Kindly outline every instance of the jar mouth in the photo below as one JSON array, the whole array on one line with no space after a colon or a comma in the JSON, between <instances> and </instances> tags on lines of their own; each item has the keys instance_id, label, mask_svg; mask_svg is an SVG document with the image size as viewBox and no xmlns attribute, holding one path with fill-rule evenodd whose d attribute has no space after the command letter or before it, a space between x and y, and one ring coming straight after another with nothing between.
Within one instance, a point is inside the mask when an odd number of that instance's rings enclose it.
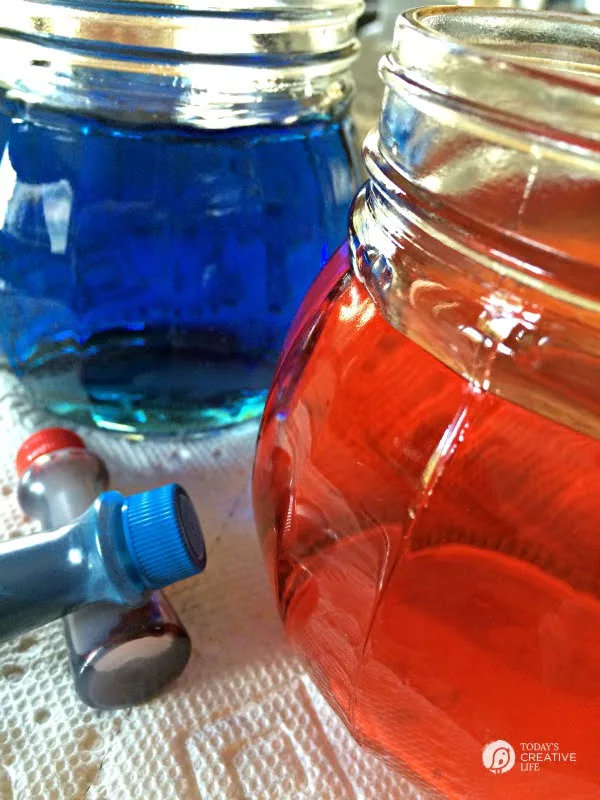
<instances>
[{"instance_id":1,"label":"jar mouth","mask_svg":"<svg viewBox=\"0 0 600 800\"><path fill-rule=\"evenodd\" d=\"M482 117L492 118L510 133L536 134L563 147L582 148L595 153L600 152L600 25L597 20L576 14L462 7L433 6L408 11L398 18L393 47L380 63L380 75L393 92L408 82L422 91L439 95L449 104L459 104Z\"/></svg>"},{"instance_id":2,"label":"jar mouth","mask_svg":"<svg viewBox=\"0 0 600 800\"><path fill-rule=\"evenodd\" d=\"M223 0L203 3L197 0L96 0L12 0L0 8L0 34L49 44L61 49L78 49L98 58L107 57L109 48L111 57L154 61L195 60L213 57L220 59L259 57L263 59L289 59L344 56L349 47L355 47L355 24L363 8L361 0L336 0L312 3L295 0L277 3L267 0L227 3Z\"/></svg>"},{"instance_id":3,"label":"jar mouth","mask_svg":"<svg viewBox=\"0 0 600 800\"><path fill-rule=\"evenodd\" d=\"M460 44L466 48L484 48L499 59L513 59L535 68L567 73L589 71L592 78L600 68L600 32L597 22L583 17L570 14L543 14L521 10L498 9L493 12L480 8L434 8L414 9L405 16L415 27Z\"/></svg>"},{"instance_id":4,"label":"jar mouth","mask_svg":"<svg viewBox=\"0 0 600 800\"><path fill-rule=\"evenodd\" d=\"M155 121L164 116L196 127L225 128L271 123L288 124L310 116L327 116L346 104L353 86L348 70L359 52L354 28L364 6L361 0L234 0L231 4L224 0L85 0L13 0L0 4L0 39L3 57L0 66L0 90L33 102L102 113L121 118L134 107L138 118L148 112Z\"/></svg>"}]
</instances>

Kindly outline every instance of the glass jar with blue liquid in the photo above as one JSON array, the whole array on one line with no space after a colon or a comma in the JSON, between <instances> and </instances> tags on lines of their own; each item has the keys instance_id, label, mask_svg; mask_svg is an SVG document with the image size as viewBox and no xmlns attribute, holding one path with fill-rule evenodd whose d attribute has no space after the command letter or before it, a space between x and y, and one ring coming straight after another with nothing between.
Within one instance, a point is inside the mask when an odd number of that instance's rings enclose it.
<instances>
[{"instance_id":1,"label":"glass jar with blue liquid","mask_svg":"<svg viewBox=\"0 0 600 800\"><path fill-rule=\"evenodd\" d=\"M0 349L39 405L74 422L93 422L104 429L142 433L199 432L258 417L288 325L312 279L345 237L348 208L358 176L348 113L352 84L349 68L356 54L355 23L363 4L349 0L237 0L87 0L10 0L0 11Z\"/></svg>"}]
</instances>

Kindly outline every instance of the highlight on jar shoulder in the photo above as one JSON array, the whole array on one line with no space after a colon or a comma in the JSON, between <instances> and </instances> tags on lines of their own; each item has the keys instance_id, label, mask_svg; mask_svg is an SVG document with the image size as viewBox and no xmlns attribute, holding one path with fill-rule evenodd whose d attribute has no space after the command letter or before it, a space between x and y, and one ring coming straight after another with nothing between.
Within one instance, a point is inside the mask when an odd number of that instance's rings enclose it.
<instances>
[{"instance_id":1,"label":"highlight on jar shoulder","mask_svg":"<svg viewBox=\"0 0 600 800\"><path fill-rule=\"evenodd\" d=\"M290 330L263 415L253 477L255 516L281 617L315 682L357 739L425 787L449 797L589 798L599 793L600 675L600 496L600 243L596 215L600 186L600 117L598 113L599 22L574 16L493 9L433 7L407 12L398 19L393 47L379 65L386 89L379 125L365 140L364 158L369 177L351 207L349 240L316 280Z\"/></svg>"},{"instance_id":2,"label":"highlight on jar shoulder","mask_svg":"<svg viewBox=\"0 0 600 800\"><path fill-rule=\"evenodd\" d=\"M355 26L363 4L358 0L315 3L283 0L275 5L253 2L203 8L194 0L146 2L139 0L50 1L14 0L0 7L0 349L37 404L70 422L93 423L106 430L147 433L197 433L259 417L285 332L312 279L345 236L348 207L356 187L357 171L349 113L352 82L350 67L357 53Z\"/></svg>"}]
</instances>

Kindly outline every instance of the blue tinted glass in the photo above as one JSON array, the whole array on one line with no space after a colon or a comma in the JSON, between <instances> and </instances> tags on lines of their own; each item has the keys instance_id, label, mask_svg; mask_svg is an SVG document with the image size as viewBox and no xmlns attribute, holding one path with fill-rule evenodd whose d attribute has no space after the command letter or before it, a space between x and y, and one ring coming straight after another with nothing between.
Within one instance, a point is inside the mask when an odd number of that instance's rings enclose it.
<instances>
[{"instance_id":1,"label":"blue tinted glass","mask_svg":"<svg viewBox=\"0 0 600 800\"><path fill-rule=\"evenodd\" d=\"M219 427L259 414L285 332L303 296L321 266L346 236L347 210L356 184L348 119L209 132L183 127L113 127L108 123L4 102L0 123L0 343L13 368L47 408L78 421L90 419L107 428L166 430Z\"/></svg>"}]
</instances>

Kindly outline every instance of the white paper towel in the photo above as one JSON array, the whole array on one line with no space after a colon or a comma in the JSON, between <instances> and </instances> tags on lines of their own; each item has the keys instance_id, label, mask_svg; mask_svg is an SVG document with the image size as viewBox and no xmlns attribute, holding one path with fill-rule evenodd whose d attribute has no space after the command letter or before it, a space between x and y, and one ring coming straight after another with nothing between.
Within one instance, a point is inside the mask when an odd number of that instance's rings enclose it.
<instances>
[{"instance_id":1,"label":"white paper towel","mask_svg":"<svg viewBox=\"0 0 600 800\"><path fill-rule=\"evenodd\" d=\"M249 489L256 425L195 441L134 442L95 431L79 430L90 447L102 455L110 468L113 487L129 493L176 479L188 489L201 517L209 548L206 574L179 584L168 592L193 640L193 656L185 673L163 696L141 707L119 712L93 712L78 700L72 686L60 622L0 646L0 799L5 800L69 799L212 800L352 800L356 798L383 800L423 797L409 783L372 756L362 752L304 674L283 636L254 530ZM57 422L33 410L15 379L0 364L0 538L32 533L36 526L21 515L15 493L14 455L21 442L33 429Z\"/></svg>"}]
</instances>

